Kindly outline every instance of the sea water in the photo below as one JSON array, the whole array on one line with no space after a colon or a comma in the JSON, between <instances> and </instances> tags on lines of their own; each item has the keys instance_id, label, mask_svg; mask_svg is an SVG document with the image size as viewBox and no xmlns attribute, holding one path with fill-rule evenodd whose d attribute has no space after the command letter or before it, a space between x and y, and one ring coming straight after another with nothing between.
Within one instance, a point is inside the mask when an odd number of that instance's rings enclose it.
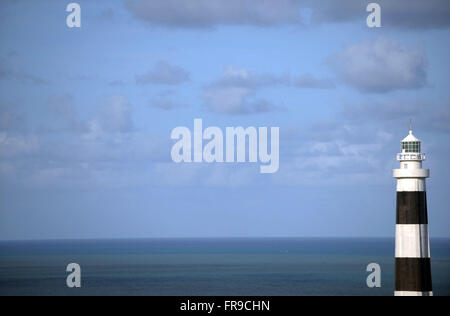
<instances>
[{"instance_id":1,"label":"sea water","mask_svg":"<svg viewBox=\"0 0 450 316\"><path fill-rule=\"evenodd\" d=\"M263 296L282 295L394 295L394 263L395 239L380 238L217 238L213 239L152 239L96 240L24 241L0 242L0 295L206 295L259 295ZM450 295L450 239L431 239L432 270L434 295ZM82 288L71 288L66 287L66 266L71 262L81 265ZM366 268L369 263L378 263L381 267L381 288L368 288L366 284L367 273Z\"/></svg>"}]
</instances>

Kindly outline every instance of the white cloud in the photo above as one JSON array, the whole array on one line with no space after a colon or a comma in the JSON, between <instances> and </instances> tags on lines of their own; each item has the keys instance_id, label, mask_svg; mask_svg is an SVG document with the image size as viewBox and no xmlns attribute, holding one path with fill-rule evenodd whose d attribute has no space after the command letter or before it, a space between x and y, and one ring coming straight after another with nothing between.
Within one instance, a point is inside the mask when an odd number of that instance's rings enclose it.
<instances>
[{"instance_id":1,"label":"white cloud","mask_svg":"<svg viewBox=\"0 0 450 316\"><path fill-rule=\"evenodd\" d=\"M366 40L360 43L348 45L341 51L328 59L328 63L342 81L351 86L363 92L382 93L402 89L417 89L422 87L426 84L427 70L427 59L423 50L418 48L409 48L397 41L388 38L381 37L371 40Z\"/></svg>"},{"instance_id":2,"label":"white cloud","mask_svg":"<svg viewBox=\"0 0 450 316\"><path fill-rule=\"evenodd\" d=\"M205 101L207 109L213 112L233 115L238 114L246 114L266 112L276 109L268 100L254 98L256 91L263 87L273 86L279 84L285 84L289 82L288 76L283 76L279 77L269 74L258 74L243 68L236 68L229 66L224 69L224 71L222 75L204 90L203 97Z\"/></svg>"},{"instance_id":3,"label":"white cloud","mask_svg":"<svg viewBox=\"0 0 450 316\"><path fill-rule=\"evenodd\" d=\"M178 66L170 65L168 62L161 61L156 64L154 68L146 73L145 74L136 76L136 83L141 84L153 84L176 85L182 83L189 80L189 72Z\"/></svg>"},{"instance_id":4,"label":"white cloud","mask_svg":"<svg viewBox=\"0 0 450 316\"><path fill-rule=\"evenodd\" d=\"M26 124L25 115L17 109L17 107L13 104L4 105L3 102L0 106L0 131L22 131L26 130Z\"/></svg>"},{"instance_id":5,"label":"white cloud","mask_svg":"<svg viewBox=\"0 0 450 316\"><path fill-rule=\"evenodd\" d=\"M289 74L277 75L266 73L258 73L250 71L244 68L239 68L227 66L220 77L205 88L203 97L206 102L207 109L213 112L228 114L247 114L268 112L282 108L265 99L255 97L258 90L265 88L281 87L310 88L329 89L335 86L330 80L324 79L318 79L309 74L302 75L293 80Z\"/></svg>"},{"instance_id":6,"label":"white cloud","mask_svg":"<svg viewBox=\"0 0 450 316\"><path fill-rule=\"evenodd\" d=\"M109 97L102 109L101 108L100 124L105 131L110 132L115 132L122 133L131 131L133 128L133 124L131 115L132 107L127 98L120 95Z\"/></svg>"},{"instance_id":7,"label":"white cloud","mask_svg":"<svg viewBox=\"0 0 450 316\"><path fill-rule=\"evenodd\" d=\"M330 89L335 88L335 85L332 80L328 79L319 79L310 74L304 74L295 79L294 84L296 87L301 88L322 89Z\"/></svg>"},{"instance_id":8,"label":"white cloud","mask_svg":"<svg viewBox=\"0 0 450 316\"><path fill-rule=\"evenodd\" d=\"M241 87L251 89L255 89L270 86L279 85L286 85L290 84L290 76L287 74L281 76L277 76L272 74L264 73L260 74L258 73L252 72L244 68L236 68L231 66L227 66L224 70L223 74L213 84L214 87Z\"/></svg>"},{"instance_id":9,"label":"white cloud","mask_svg":"<svg viewBox=\"0 0 450 316\"><path fill-rule=\"evenodd\" d=\"M246 114L266 112L273 110L276 107L266 100L255 100L251 98L254 92L253 90L243 87L210 87L205 91L203 96L206 102L207 109L213 112L235 115L236 114Z\"/></svg>"},{"instance_id":10,"label":"white cloud","mask_svg":"<svg viewBox=\"0 0 450 316\"><path fill-rule=\"evenodd\" d=\"M62 124L61 129L69 130L76 132L82 132L86 131L86 125L83 121L78 118L78 114L76 110L75 100L72 94L68 93L60 93L62 94L52 95L49 99L48 105L52 114L56 116L57 120L55 120L55 124Z\"/></svg>"},{"instance_id":11,"label":"white cloud","mask_svg":"<svg viewBox=\"0 0 450 316\"><path fill-rule=\"evenodd\" d=\"M12 55L5 58L0 56L0 79L7 80L11 80L19 82L23 84L45 85L50 84L50 81L27 71L12 66L12 59L16 55Z\"/></svg>"},{"instance_id":12,"label":"white cloud","mask_svg":"<svg viewBox=\"0 0 450 316\"><path fill-rule=\"evenodd\" d=\"M34 135L15 135L4 132L0 132L0 157L14 157L32 154L32 153L37 151L39 149L39 145L38 138Z\"/></svg>"}]
</instances>

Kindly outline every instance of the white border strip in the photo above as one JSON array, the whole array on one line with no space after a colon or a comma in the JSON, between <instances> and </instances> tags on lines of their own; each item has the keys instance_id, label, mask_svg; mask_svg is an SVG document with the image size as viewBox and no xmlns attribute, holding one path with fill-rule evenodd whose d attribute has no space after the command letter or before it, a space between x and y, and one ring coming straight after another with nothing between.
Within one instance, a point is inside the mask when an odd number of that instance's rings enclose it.
<instances>
[{"instance_id":1,"label":"white border strip","mask_svg":"<svg viewBox=\"0 0 450 316\"><path fill-rule=\"evenodd\" d=\"M397 296L433 296L433 292L432 291L428 292L424 292L408 291L395 291L394 295Z\"/></svg>"}]
</instances>

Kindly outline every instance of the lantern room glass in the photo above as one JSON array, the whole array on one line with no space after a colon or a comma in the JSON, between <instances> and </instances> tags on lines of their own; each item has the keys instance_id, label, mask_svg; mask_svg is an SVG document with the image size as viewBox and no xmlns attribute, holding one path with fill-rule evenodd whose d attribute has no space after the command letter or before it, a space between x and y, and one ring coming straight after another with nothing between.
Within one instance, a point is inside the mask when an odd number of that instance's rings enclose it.
<instances>
[{"instance_id":1,"label":"lantern room glass","mask_svg":"<svg viewBox=\"0 0 450 316\"><path fill-rule=\"evenodd\" d=\"M414 141L416 142L402 142L402 151L408 153L420 153L421 151L421 143L418 141Z\"/></svg>"}]
</instances>

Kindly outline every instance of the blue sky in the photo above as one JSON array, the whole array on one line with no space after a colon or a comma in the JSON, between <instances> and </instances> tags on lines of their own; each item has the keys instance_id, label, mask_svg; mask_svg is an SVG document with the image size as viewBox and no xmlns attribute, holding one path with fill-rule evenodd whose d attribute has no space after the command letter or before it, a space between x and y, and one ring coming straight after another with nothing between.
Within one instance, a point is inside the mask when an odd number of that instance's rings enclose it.
<instances>
[{"instance_id":1,"label":"blue sky","mask_svg":"<svg viewBox=\"0 0 450 316\"><path fill-rule=\"evenodd\" d=\"M410 118L428 156L425 166L432 170L427 188L431 236L450 237L449 187L450 80L448 73L450 66L450 6L447 1L378 1L382 8L382 28L367 28L365 7L370 1L331 1L285 0L281 1L155 0L78 1L82 9L82 27L69 29L65 23L67 1L20 1L2 1L0 9L0 239L273 236L395 236L395 182L390 171L398 165L395 156L400 149L400 141L407 133ZM274 174L259 174L259 164L175 164L170 160L171 130L179 125L193 128L193 118L203 118L203 126L280 126L280 170Z\"/></svg>"}]
</instances>

